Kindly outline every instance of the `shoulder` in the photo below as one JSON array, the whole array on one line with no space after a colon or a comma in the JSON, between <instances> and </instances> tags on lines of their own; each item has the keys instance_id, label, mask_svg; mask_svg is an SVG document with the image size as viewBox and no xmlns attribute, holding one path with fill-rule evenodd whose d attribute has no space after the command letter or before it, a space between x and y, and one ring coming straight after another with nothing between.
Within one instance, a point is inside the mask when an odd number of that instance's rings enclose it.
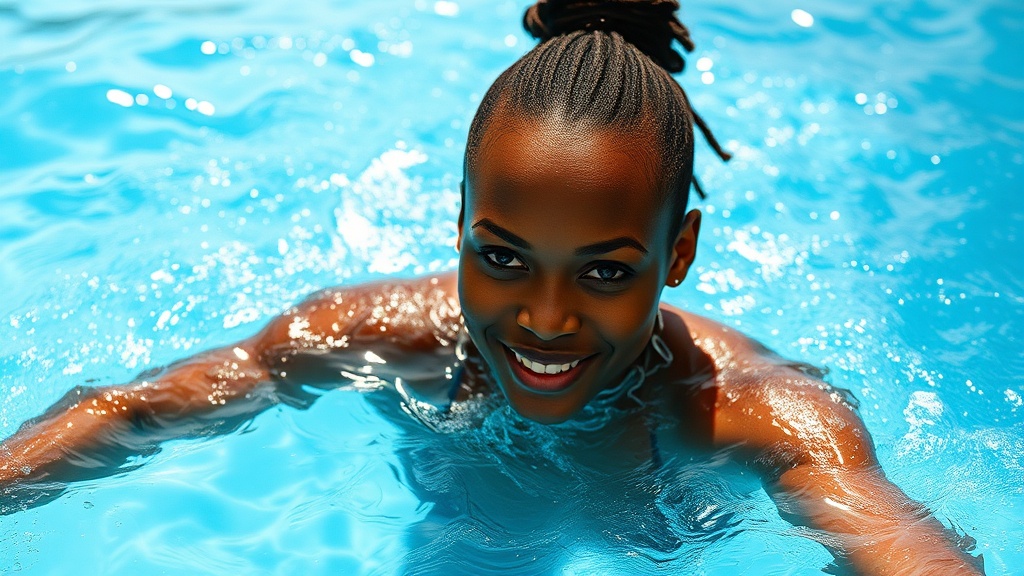
<instances>
[{"instance_id":1,"label":"shoulder","mask_svg":"<svg viewBox=\"0 0 1024 576\"><path fill-rule=\"evenodd\" d=\"M262 340L292 347L307 348L333 345L342 338L348 343L361 340L401 340L413 344L418 338L455 337L461 328L461 309L458 302L456 273L449 272L408 279L388 279L346 286L331 287L315 292L274 319L261 334Z\"/></svg>"},{"instance_id":2,"label":"shoulder","mask_svg":"<svg viewBox=\"0 0 1024 576\"><path fill-rule=\"evenodd\" d=\"M716 444L720 446L744 446L760 465L776 470L807 464L829 468L841 468L875 463L874 449L868 432L847 395L818 379L807 376L790 367L780 366L764 366L763 370L737 374L723 381L718 391L714 415Z\"/></svg>"},{"instance_id":3,"label":"shoulder","mask_svg":"<svg viewBox=\"0 0 1024 576\"><path fill-rule=\"evenodd\" d=\"M821 372L806 365L784 359L761 344L738 331L709 319L668 306L663 306L667 331L673 321L685 326L694 348L707 357L712 372L702 387L698 410L703 411L708 423L708 442L719 448L735 447L756 464L773 469L786 468L802 464L845 466L875 462L870 436L859 417L849 394L821 380ZM675 349L679 346L680 334L669 334L676 342Z\"/></svg>"}]
</instances>

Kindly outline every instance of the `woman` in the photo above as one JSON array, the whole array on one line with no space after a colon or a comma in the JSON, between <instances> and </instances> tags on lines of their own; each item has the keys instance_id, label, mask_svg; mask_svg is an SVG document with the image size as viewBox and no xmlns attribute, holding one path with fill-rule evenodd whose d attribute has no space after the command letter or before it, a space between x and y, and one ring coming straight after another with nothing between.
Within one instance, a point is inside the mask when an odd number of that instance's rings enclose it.
<instances>
[{"instance_id":1,"label":"woman","mask_svg":"<svg viewBox=\"0 0 1024 576\"><path fill-rule=\"evenodd\" d=\"M869 434L844 395L820 381L812 369L780 359L739 332L659 302L662 288L679 286L694 261L701 215L686 205L692 175L694 123L708 134L670 73L683 69L672 42L693 48L686 30L675 17L675 0L540 1L526 13L526 27L543 42L502 74L484 98L468 133L458 244L460 255L458 273L324 290L285 313L248 340L187 359L122 386L75 390L4 443L0 452L0 485L100 474L130 454L154 450L161 439L230 429L277 402L303 403L302 386L334 387L351 382L388 383L401 393L403 410L439 430L446 412L431 409L424 398L446 396L456 405L482 397L498 398L525 419L565 432L615 436L614 455L657 464L684 450L722 451L756 470L786 516L831 533L827 543L841 561L864 573L973 573L972 559L952 545L940 524L887 480L877 464Z\"/></svg>"}]
</instances>

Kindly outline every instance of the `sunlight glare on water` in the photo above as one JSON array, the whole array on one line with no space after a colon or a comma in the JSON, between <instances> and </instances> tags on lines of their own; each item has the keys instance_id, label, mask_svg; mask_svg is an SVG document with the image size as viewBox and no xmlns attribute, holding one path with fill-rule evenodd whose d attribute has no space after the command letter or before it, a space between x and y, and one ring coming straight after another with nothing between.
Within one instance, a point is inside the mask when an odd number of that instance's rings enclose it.
<instances>
[{"instance_id":1,"label":"sunlight glare on water","mask_svg":"<svg viewBox=\"0 0 1024 576\"><path fill-rule=\"evenodd\" d=\"M488 83L534 43L519 28L525 2L399 0L285 5L274 3L13 0L0 14L0 89L0 278L0 431L6 437L76 386L116 384L193 353L249 337L272 316L322 286L453 269L465 132ZM1024 562L1019 536L1024 504L1023 356L1024 286L1020 277L1024 119L1020 104L1024 8L1007 0L910 5L822 1L810 4L686 2L681 13L698 46L680 79L695 107L735 158L723 166L697 138L697 173L708 192L697 263L683 287L664 293L667 301L737 327L786 357L827 368L830 382L855 394L887 475L954 529L973 538L990 574L1013 574ZM325 393L306 410L281 404L229 436L169 442L160 453L131 460L127 474L78 483L48 504L0 517L0 573L247 573L310 574L499 573L592 574L697 571L706 574L822 574L832 558L810 534L785 522L751 473L713 459L680 460L658 472L630 464L602 474L568 456L592 449L491 405L469 406L460 425L436 434L398 409L394 397L352 388Z\"/></svg>"}]
</instances>

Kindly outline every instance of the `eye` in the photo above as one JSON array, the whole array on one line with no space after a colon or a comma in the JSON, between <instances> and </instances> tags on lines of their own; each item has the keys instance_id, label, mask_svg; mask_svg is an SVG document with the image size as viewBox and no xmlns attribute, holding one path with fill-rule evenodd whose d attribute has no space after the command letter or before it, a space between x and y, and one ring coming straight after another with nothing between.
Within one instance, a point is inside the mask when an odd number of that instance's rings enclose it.
<instances>
[{"instance_id":1,"label":"eye","mask_svg":"<svg viewBox=\"0 0 1024 576\"><path fill-rule=\"evenodd\" d=\"M497 268L502 269L521 269L525 271L526 267L516 254L510 250L502 248L492 248L482 251L481 253L488 263Z\"/></svg>"},{"instance_id":2,"label":"eye","mask_svg":"<svg viewBox=\"0 0 1024 576\"><path fill-rule=\"evenodd\" d=\"M625 280L633 274L629 271L621 266L606 264L599 264L590 269L583 277L587 279L596 280L600 282L609 283L619 282Z\"/></svg>"}]
</instances>

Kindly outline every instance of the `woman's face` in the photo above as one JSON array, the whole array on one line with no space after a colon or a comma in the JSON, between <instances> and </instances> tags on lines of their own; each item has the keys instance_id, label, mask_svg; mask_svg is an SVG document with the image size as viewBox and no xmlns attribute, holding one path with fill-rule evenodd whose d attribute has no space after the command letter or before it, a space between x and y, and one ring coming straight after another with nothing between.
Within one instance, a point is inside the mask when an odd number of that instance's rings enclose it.
<instances>
[{"instance_id":1,"label":"woman's face","mask_svg":"<svg viewBox=\"0 0 1024 576\"><path fill-rule=\"evenodd\" d=\"M466 327L513 408L522 415L539 422L556 423L572 417L600 391L619 382L649 342L663 285L681 282L693 260L700 215L696 210L688 214L681 233L675 234L661 187L660 159L644 137L611 130L571 130L549 121L502 116L493 118L467 175L463 209L459 224L459 291Z\"/></svg>"}]
</instances>

